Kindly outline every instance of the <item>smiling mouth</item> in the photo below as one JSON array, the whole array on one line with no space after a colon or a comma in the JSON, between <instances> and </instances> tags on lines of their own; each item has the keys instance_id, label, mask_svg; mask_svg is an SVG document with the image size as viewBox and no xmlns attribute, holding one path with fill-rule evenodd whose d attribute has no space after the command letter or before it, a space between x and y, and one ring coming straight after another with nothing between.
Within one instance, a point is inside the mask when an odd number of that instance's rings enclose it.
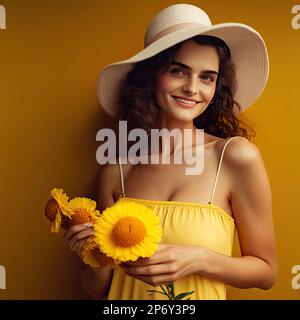
<instances>
[{"instance_id":1,"label":"smiling mouth","mask_svg":"<svg viewBox=\"0 0 300 320\"><path fill-rule=\"evenodd\" d=\"M182 105L189 106L193 106L201 102L201 101L192 100L181 98L176 96L172 96L172 97L175 101L176 102L180 104L180 105L184 104Z\"/></svg>"}]
</instances>

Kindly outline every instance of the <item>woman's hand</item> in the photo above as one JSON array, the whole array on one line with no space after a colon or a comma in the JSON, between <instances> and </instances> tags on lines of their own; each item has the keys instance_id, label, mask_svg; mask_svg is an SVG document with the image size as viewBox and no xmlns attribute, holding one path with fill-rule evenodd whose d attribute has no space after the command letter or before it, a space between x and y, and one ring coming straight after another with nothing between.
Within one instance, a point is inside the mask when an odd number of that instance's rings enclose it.
<instances>
[{"instance_id":1,"label":"woman's hand","mask_svg":"<svg viewBox=\"0 0 300 320\"><path fill-rule=\"evenodd\" d=\"M86 224L75 225L69 228L65 233L63 237L66 243L70 248L73 251L80 256L80 253L84 245L89 238L94 235L94 229L92 223L88 223Z\"/></svg>"},{"instance_id":2,"label":"woman's hand","mask_svg":"<svg viewBox=\"0 0 300 320\"><path fill-rule=\"evenodd\" d=\"M128 262L120 264L120 265L126 273L128 275L154 286L157 286L175 281L187 275L192 274L201 273L202 265L203 267L204 248L195 246L164 244L160 244L154 255L149 258L141 258L134 262Z\"/></svg>"}]
</instances>

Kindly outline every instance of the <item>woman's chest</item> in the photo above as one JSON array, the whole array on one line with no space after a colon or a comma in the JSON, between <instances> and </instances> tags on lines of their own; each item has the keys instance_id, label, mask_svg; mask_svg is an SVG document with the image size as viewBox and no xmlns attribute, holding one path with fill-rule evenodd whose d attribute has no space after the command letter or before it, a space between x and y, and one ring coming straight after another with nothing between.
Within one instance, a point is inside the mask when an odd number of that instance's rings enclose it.
<instances>
[{"instance_id":1,"label":"woman's chest","mask_svg":"<svg viewBox=\"0 0 300 320\"><path fill-rule=\"evenodd\" d=\"M212 163L207 163L202 173L197 175L187 175L185 172L186 166L182 164L167 164L151 165L151 164L135 166L128 175L124 178L125 188L125 192L127 196L148 199L172 201L179 201L192 202L207 203L209 200L209 190L212 190L213 186L213 177L210 176L209 171L209 167L213 167Z\"/></svg>"},{"instance_id":2,"label":"woman's chest","mask_svg":"<svg viewBox=\"0 0 300 320\"><path fill-rule=\"evenodd\" d=\"M134 165L124 171L124 190L127 197L142 199L181 202L188 202L206 204L211 200L214 187L218 163L218 157L211 154L204 157L203 170L200 174L194 175L186 175L187 164L142 164ZM219 206L230 215L232 216L232 213L229 199L230 189L228 174L225 169L219 175L214 194L213 203ZM114 192L114 198L117 200L122 191L120 183L118 183Z\"/></svg>"}]
</instances>

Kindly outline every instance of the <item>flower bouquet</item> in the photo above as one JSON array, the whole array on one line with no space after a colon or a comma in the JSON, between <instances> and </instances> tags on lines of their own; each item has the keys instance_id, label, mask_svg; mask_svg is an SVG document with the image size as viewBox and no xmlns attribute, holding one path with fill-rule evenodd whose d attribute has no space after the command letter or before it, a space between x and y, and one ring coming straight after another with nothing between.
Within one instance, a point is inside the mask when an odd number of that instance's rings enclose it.
<instances>
[{"instance_id":1,"label":"flower bouquet","mask_svg":"<svg viewBox=\"0 0 300 320\"><path fill-rule=\"evenodd\" d=\"M90 199L83 197L77 197L69 201L69 197L63 192L63 189L54 188L50 191L51 196L50 200L46 203L45 210L45 216L52 222L50 232L59 233L63 227L63 229L68 230L72 225L91 223L94 225L97 219L100 215L100 212L96 208L96 202ZM80 254L83 262L95 268L107 265L111 265L113 267L115 263L112 259L103 254L98 246L92 238L85 243Z\"/></svg>"},{"instance_id":2,"label":"flower bouquet","mask_svg":"<svg viewBox=\"0 0 300 320\"><path fill-rule=\"evenodd\" d=\"M84 262L92 267L97 268L107 265L113 267L123 262L134 261L140 258L147 258L152 256L155 252L159 243L161 242L163 231L160 225L160 220L153 210L148 207L138 203L120 201L105 209L101 214L96 208L96 202L86 198L76 198L69 201L69 197L60 189L55 188L51 192L51 198L47 203L45 209L45 215L52 223L51 228L51 232L60 232L61 227L67 229L74 225L79 224L92 223L95 231L95 235L87 241L81 251L81 257ZM151 297L155 292L167 296L169 300L179 300L193 293L193 291L175 295L173 282L168 284L159 286L163 291L151 290L147 290Z\"/></svg>"}]
</instances>

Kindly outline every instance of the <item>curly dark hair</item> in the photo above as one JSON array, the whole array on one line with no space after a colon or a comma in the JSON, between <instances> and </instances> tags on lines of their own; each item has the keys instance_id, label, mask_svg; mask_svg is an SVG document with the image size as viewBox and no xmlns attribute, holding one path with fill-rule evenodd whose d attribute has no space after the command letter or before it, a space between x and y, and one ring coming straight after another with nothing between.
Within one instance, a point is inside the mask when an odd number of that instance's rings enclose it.
<instances>
[{"instance_id":1,"label":"curly dark hair","mask_svg":"<svg viewBox=\"0 0 300 320\"><path fill-rule=\"evenodd\" d=\"M188 39L173 46L144 61L135 63L122 82L119 93L118 100L119 109L116 115L116 121L127 120L127 125L129 130L136 128L143 128L149 135L151 129L157 128L159 118L161 110L156 101L155 96L155 91L156 77L169 69L175 53ZM216 48L219 59L219 74L217 80L215 94L209 107L200 115L193 120L195 126L210 134L223 138L227 138L233 136L242 136L248 139L255 135L254 130L242 120L237 118L233 108L240 112L241 108L238 102L233 99L236 89L236 83L235 66L230 57L230 50L224 41L216 37L205 35L200 35L190 38L199 44L210 45ZM248 130L252 132L251 136Z\"/></svg>"}]
</instances>

